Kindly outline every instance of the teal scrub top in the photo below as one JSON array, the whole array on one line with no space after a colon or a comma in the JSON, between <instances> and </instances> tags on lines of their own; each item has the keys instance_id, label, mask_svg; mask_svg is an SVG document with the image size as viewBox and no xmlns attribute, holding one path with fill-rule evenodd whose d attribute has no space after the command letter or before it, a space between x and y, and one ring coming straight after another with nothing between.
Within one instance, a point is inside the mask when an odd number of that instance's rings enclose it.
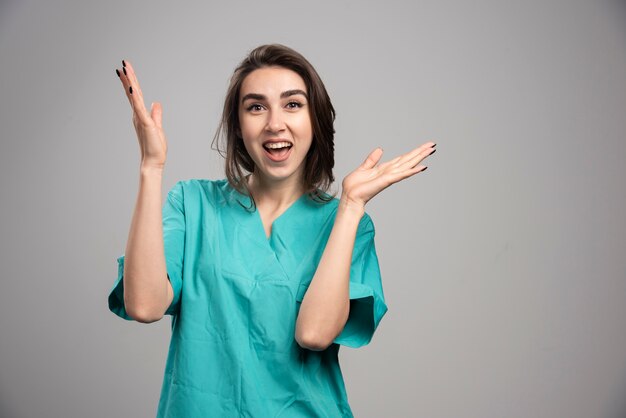
<instances>
[{"instance_id":1,"label":"teal scrub top","mask_svg":"<svg viewBox=\"0 0 626 418\"><path fill-rule=\"evenodd\" d=\"M191 179L177 182L169 192L162 211L165 256L168 276L174 292L174 298L166 313L172 316L172 332L157 417L252 417L256 418L273 417L353 417L338 360L339 344L354 348L368 344L387 309L374 242L374 224L367 213L360 219L353 252L350 274L350 314L344 329L326 350L314 351L301 348L295 340L295 324L300 305L317 268L335 220L338 203L336 197L328 203L317 203L304 194L273 222L271 237L267 239L258 211L249 212L250 198L234 190L226 180ZM118 258L118 278L108 298L110 311L125 319L131 320L124 307L123 288L124 254Z\"/></svg>"}]
</instances>

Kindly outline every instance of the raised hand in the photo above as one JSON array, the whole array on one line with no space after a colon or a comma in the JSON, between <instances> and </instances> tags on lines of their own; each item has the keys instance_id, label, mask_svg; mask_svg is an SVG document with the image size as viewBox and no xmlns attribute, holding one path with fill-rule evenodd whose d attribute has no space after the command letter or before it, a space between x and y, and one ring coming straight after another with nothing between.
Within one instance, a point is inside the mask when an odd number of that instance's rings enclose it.
<instances>
[{"instance_id":1,"label":"raised hand","mask_svg":"<svg viewBox=\"0 0 626 418\"><path fill-rule=\"evenodd\" d=\"M342 186L342 198L353 204L361 205L364 207L367 202L383 190L393 184L416 174L426 169L428 167L418 164L435 151L435 142L428 142L411 151L391 160L377 165L381 158L383 153L382 148L376 148L358 168L343 179Z\"/></svg>"},{"instance_id":2,"label":"raised hand","mask_svg":"<svg viewBox=\"0 0 626 418\"><path fill-rule=\"evenodd\" d=\"M162 128L162 108L160 103L156 102L152 104L150 114L146 109L141 89L132 65L127 61L122 61L123 65L122 69L116 69L116 72L121 81L133 112L132 120L136 131L141 153L141 168L154 168L163 169L166 160L167 148L167 142L166 137Z\"/></svg>"}]
</instances>

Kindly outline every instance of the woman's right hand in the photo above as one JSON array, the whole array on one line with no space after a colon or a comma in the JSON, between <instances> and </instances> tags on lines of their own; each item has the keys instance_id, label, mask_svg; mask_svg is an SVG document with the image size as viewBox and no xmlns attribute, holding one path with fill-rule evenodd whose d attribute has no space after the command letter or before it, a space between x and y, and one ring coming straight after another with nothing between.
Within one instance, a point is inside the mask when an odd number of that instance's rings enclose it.
<instances>
[{"instance_id":1,"label":"woman's right hand","mask_svg":"<svg viewBox=\"0 0 626 418\"><path fill-rule=\"evenodd\" d=\"M167 142L165 134L162 128L162 108L160 103L156 102L152 104L150 114L146 109L141 89L132 65L127 61L122 61L123 65L123 69L115 69L123 85L127 97L131 105L133 113L133 123L136 131L141 153L141 168L154 168L163 169L165 164L167 151Z\"/></svg>"}]
</instances>

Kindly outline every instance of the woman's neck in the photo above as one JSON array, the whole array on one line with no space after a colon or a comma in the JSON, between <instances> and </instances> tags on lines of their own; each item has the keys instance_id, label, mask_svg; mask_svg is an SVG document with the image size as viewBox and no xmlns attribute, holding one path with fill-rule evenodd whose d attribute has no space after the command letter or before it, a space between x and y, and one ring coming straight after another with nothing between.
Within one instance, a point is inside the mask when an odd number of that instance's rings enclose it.
<instances>
[{"instance_id":1,"label":"woman's neck","mask_svg":"<svg viewBox=\"0 0 626 418\"><path fill-rule=\"evenodd\" d=\"M275 211L289 206L303 195L304 189L302 183L302 179L297 176L293 176L283 180L274 181L257 176L253 173L248 176L248 186L257 206L261 206L266 208L271 211Z\"/></svg>"}]
</instances>

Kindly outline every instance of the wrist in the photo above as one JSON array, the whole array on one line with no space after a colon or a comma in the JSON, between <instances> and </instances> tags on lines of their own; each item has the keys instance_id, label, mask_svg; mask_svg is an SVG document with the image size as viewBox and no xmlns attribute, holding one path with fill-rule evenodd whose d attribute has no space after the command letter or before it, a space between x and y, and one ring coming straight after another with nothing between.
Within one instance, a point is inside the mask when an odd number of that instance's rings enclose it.
<instances>
[{"instance_id":1,"label":"wrist","mask_svg":"<svg viewBox=\"0 0 626 418\"><path fill-rule=\"evenodd\" d=\"M143 177L162 177L163 175L163 167L149 166L147 166L141 165L140 170L140 176Z\"/></svg>"},{"instance_id":2,"label":"wrist","mask_svg":"<svg viewBox=\"0 0 626 418\"><path fill-rule=\"evenodd\" d=\"M338 212L345 214L347 216L352 216L360 220L363 215L364 215L365 211L364 205L360 203L354 201L344 196L341 196L338 208Z\"/></svg>"}]
</instances>

